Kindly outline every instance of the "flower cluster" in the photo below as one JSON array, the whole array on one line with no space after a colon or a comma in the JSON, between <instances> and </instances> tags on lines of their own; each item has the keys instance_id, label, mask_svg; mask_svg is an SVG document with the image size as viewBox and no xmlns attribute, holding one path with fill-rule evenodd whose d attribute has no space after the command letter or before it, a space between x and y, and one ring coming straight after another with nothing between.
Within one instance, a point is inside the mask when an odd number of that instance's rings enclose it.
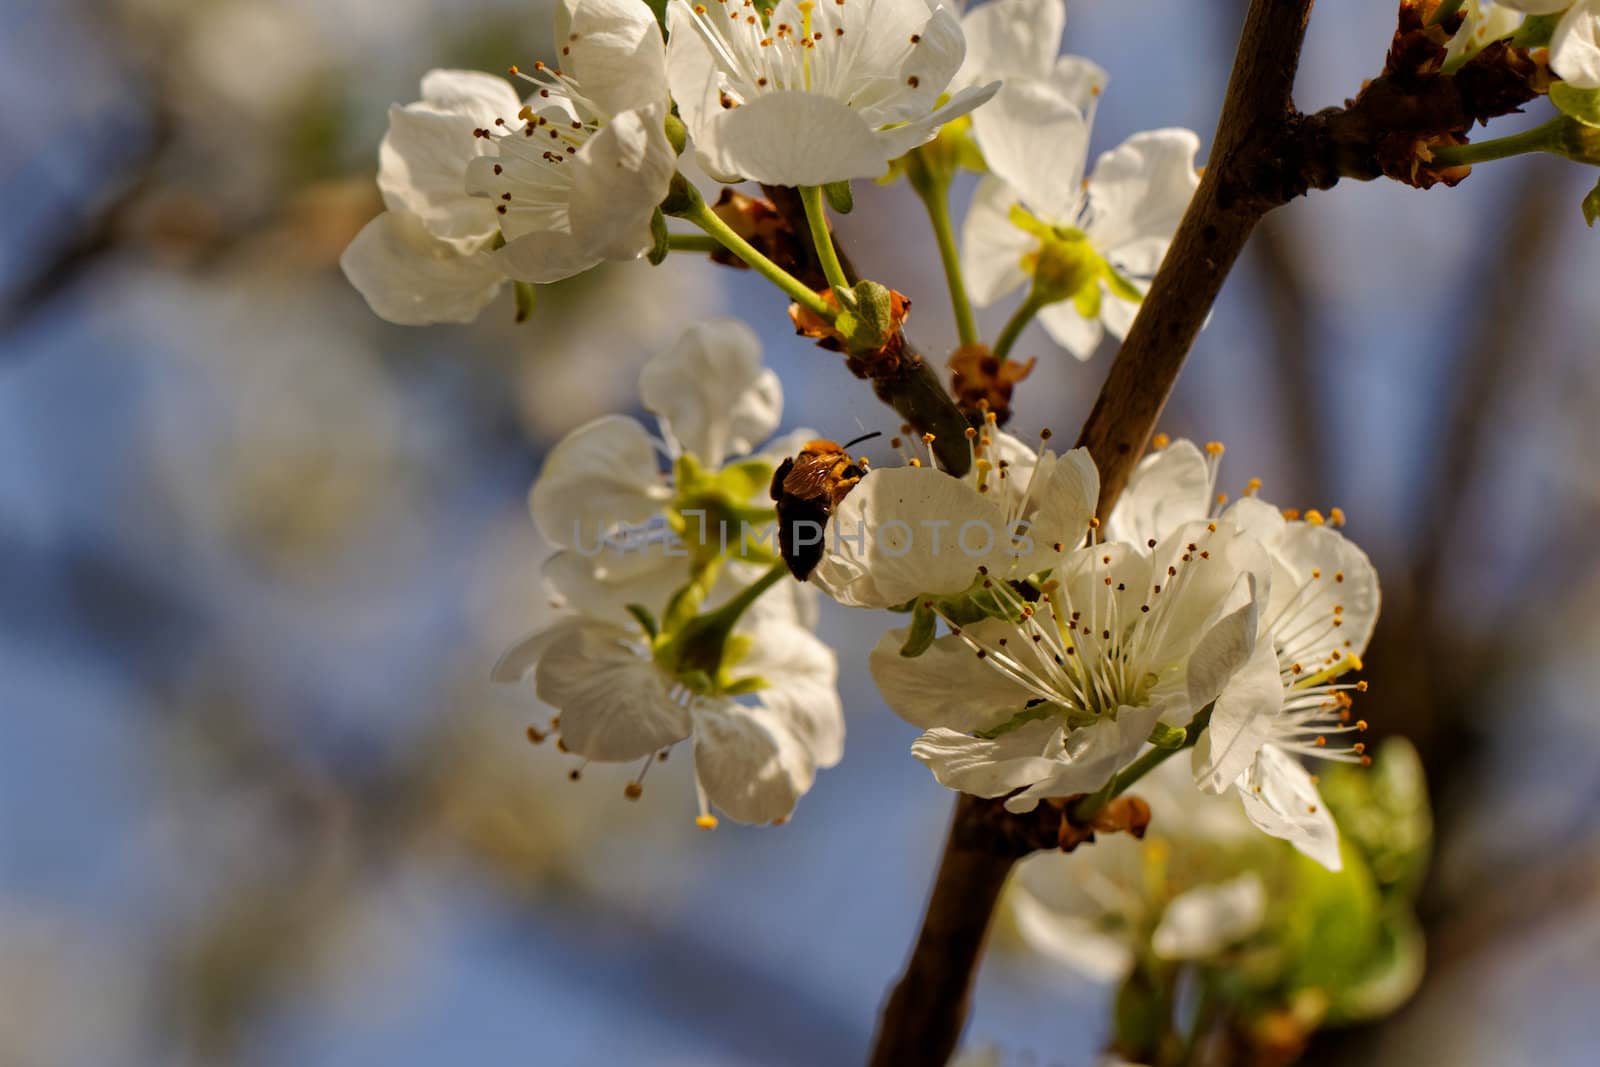
<instances>
[{"instance_id":1,"label":"flower cluster","mask_svg":"<svg viewBox=\"0 0 1600 1067\"><path fill-rule=\"evenodd\" d=\"M1250 493L1222 511L1215 490L1221 446L1172 442L1145 459L1104 528L1093 517L1099 486L1095 468L1081 448L1058 457L1042 445L1035 453L991 427L974 437L974 475L959 480L927 465L877 471L851 493L834 517L834 543L815 580L840 601L865 606L911 605L914 627L888 633L870 657L874 677L891 708L925 732L912 749L947 787L985 797L1004 797L1008 810L1026 812L1046 798L1066 798L1105 791L1143 755L1190 747L1193 782L1204 793L1236 792L1251 822L1334 870L1340 865L1337 831L1300 756L1359 762L1365 759L1349 694L1366 686L1349 680L1370 637L1380 603L1376 575L1364 553L1334 528L1343 515L1281 513ZM851 540L856 527L890 534ZM937 619L947 632L929 638Z\"/></svg>"},{"instance_id":2,"label":"flower cluster","mask_svg":"<svg viewBox=\"0 0 1600 1067\"><path fill-rule=\"evenodd\" d=\"M661 440L628 416L605 416L575 430L552 450L530 496L535 523L557 551L545 563L545 580L563 613L552 626L519 643L496 665L495 678L512 683L532 675L540 699L560 713L552 726L561 747L589 762L643 761L627 795L638 797L644 772L674 745L692 739L701 826L715 826L711 806L744 823L785 821L820 769L835 765L842 756L843 725L833 652L811 632L816 617L809 590L787 580L786 568L750 539L727 531L773 520L762 501L777 458L750 454L779 424L783 398L775 375L761 365L759 342L742 323L719 319L694 328L643 369L640 400L660 418Z\"/></svg>"},{"instance_id":3,"label":"flower cluster","mask_svg":"<svg viewBox=\"0 0 1600 1067\"><path fill-rule=\"evenodd\" d=\"M673 0L669 6L670 46L644 0L563 0L555 18L560 63L509 71L528 91L523 99L504 78L471 71L434 70L422 79L422 101L393 109L380 153L379 185L387 210L357 236L341 260L345 273L379 315L401 325L470 321L509 280L540 285L569 277L605 261L665 253L661 209L673 184L685 129L703 169L721 180L817 185L882 174L891 160L937 134L940 124L965 114L992 96L998 85L968 86L947 101L940 100L966 55L959 24L947 9L915 0L788 0L759 12L751 0L718 0L714 7Z\"/></svg>"}]
</instances>

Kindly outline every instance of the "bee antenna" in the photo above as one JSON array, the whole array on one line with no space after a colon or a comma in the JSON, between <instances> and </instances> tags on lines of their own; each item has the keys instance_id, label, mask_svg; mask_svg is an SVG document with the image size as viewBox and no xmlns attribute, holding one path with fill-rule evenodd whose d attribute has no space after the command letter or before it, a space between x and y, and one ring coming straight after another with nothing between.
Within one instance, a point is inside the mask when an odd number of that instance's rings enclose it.
<instances>
[{"instance_id":1,"label":"bee antenna","mask_svg":"<svg viewBox=\"0 0 1600 1067\"><path fill-rule=\"evenodd\" d=\"M860 443L874 438L882 436L882 431L874 431L859 436L847 442L841 446L842 450L847 450Z\"/></svg>"}]
</instances>

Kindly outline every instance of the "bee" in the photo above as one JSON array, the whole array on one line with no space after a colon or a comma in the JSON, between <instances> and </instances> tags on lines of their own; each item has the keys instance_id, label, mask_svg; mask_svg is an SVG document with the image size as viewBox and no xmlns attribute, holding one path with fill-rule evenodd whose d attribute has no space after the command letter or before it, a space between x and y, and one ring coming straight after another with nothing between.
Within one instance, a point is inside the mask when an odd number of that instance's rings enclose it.
<instances>
[{"instance_id":1,"label":"bee","mask_svg":"<svg viewBox=\"0 0 1600 1067\"><path fill-rule=\"evenodd\" d=\"M842 445L830 440L813 440L804 445L797 456L785 459L774 473L769 494L776 503L777 523L780 554L796 579L805 581L820 561L824 545L823 532L833 509L868 472L865 458L858 463L851 459L848 449L861 442L879 436L879 431L858 437Z\"/></svg>"}]
</instances>

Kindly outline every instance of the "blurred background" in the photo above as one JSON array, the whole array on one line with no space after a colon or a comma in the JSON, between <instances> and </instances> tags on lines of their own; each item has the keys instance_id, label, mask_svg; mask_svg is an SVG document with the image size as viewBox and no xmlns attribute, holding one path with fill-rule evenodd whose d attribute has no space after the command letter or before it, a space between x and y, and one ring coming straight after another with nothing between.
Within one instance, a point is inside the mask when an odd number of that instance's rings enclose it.
<instances>
[{"instance_id":1,"label":"blurred background","mask_svg":"<svg viewBox=\"0 0 1600 1067\"><path fill-rule=\"evenodd\" d=\"M696 831L687 759L657 768L638 804L622 798L629 769L596 767L572 784L561 755L522 738L549 711L486 680L498 652L541 624L540 546L524 497L549 445L589 416L637 407L635 370L690 321L734 309L759 327L786 388L786 421L840 437L893 423L837 360L792 336L780 298L757 280L692 258L614 266L543 292L533 322L515 326L508 296L471 328L400 329L378 321L337 271L338 252L379 206L372 176L388 103L411 101L428 66L503 67L548 55L549 0L8 0L0 9L0 859L0 1062L11 1067L146 1064L829 1064L858 1062L917 925L951 799L906 752L915 731L885 711L863 662L885 619L832 610L822 626L840 652L850 745L783 829ZM1600 1053L1600 707L1599 469L1593 460L1600 237L1583 228L1578 203L1594 176L1552 159L1486 164L1457 190L1347 184L1279 211L1257 235L1200 341L1162 428L1228 444L1224 489L1260 475L1274 503L1342 508L1384 577L1386 603L1361 711L1377 731L1408 734L1427 761L1439 821L1436 865L1422 903L1431 967L1416 1001L1386 1025L1319 1039L1316 1063L1591 1064ZM1214 128L1242 4L1072 0L1066 44L1110 70L1094 150L1148 127ZM1020 1064L1083 1064L1104 1039L1108 993L1000 940L983 975L969 1036ZM955 337L926 226L907 190L862 184L840 235L863 271L913 296L912 334L925 351L949 350ZM1304 110L1337 104L1382 66L1395 0L1347 0L1316 10L1298 93ZM1076 432L1112 355L1079 365L1032 329L1017 351L1041 362L1018 396L1017 429ZM1010 309L984 314L991 337Z\"/></svg>"}]
</instances>

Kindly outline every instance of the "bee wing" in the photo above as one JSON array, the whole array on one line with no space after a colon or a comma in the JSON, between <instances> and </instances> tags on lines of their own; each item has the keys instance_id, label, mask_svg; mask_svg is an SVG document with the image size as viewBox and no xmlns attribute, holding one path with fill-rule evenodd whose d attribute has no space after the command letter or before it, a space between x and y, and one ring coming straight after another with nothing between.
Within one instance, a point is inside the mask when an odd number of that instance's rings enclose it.
<instances>
[{"instance_id":1,"label":"bee wing","mask_svg":"<svg viewBox=\"0 0 1600 1067\"><path fill-rule=\"evenodd\" d=\"M808 499L828 493L830 484L830 473L835 463L834 457L819 458L793 467L783 480L783 490L792 496Z\"/></svg>"}]
</instances>

